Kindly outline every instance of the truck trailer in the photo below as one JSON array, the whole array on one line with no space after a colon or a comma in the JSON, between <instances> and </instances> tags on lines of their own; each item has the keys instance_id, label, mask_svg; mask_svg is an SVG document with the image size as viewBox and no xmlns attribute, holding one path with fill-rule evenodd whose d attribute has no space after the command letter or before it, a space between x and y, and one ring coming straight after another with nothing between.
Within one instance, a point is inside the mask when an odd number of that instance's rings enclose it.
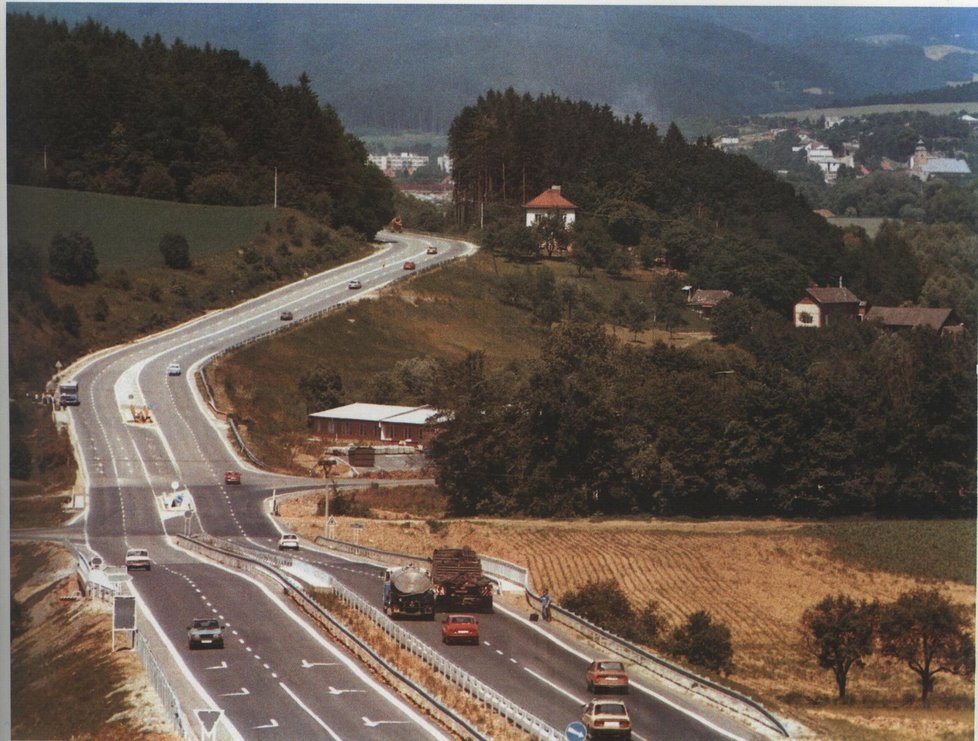
<instances>
[{"instance_id":1,"label":"truck trailer","mask_svg":"<svg viewBox=\"0 0 978 741\"><path fill-rule=\"evenodd\" d=\"M441 611L452 611L461 609L485 612L492 612L495 582L483 574L480 557L471 547L435 549L432 558L431 578L434 584L436 599L436 610Z\"/></svg>"}]
</instances>

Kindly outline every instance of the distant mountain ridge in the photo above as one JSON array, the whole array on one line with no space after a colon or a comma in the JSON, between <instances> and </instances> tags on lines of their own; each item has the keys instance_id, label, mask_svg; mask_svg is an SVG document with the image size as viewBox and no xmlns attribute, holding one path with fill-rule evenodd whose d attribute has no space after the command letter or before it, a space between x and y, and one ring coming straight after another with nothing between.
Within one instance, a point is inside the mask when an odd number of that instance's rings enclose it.
<instances>
[{"instance_id":1,"label":"distant mountain ridge","mask_svg":"<svg viewBox=\"0 0 978 741\"><path fill-rule=\"evenodd\" d=\"M820 102L940 87L950 81L969 81L978 69L978 25L978 9L625 6L516 6L235 4L19 3L9 8L75 23L90 17L137 39L158 33L167 44L178 38L189 44L230 48L264 65L279 83L294 83L304 70L320 100L333 106L347 127L445 131L459 110L490 88L546 93L603 104L622 114L638 112L661 125L681 117L738 115L813 106ZM937 44L964 50L929 59L923 48Z\"/></svg>"}]
</instances>

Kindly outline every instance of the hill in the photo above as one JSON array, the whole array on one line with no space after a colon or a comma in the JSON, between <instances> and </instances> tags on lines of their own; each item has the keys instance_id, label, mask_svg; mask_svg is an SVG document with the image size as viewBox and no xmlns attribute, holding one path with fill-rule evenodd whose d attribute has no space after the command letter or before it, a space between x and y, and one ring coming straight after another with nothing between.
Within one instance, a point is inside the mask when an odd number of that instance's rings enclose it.
<instances>
[{"instance_id":1,"label":"hill","mask_svg":"<svg viewBox=\"0 0 978 741\"><path fill-rule=\"evenodd\" d=\"M213 308L235 302L301 276L304 271L317 271L353 259L368 247L348 232L340 234L316 219L290 209L266 207L227 207L172 203L140 198L10 185L9 192L9 268L10 376L12 389L39 392L59 361L65 365L92 348L109 346L176 323ZM76 232L91 241L97 263L97 279L85 285L65 285L49 277L48 254L53 234ZM173 232L188 239L191 267L180 270L165 267L159 247L162 235Z\"/></svg>"},{"instance_id":2,"label":"hill","mask_svg":"<svg viewBox=\"0 0 978 741\"><path fill-rule=\"evenodd\" d=\"M621 114L637 112L661 125L675 119L709 115L724 116L806 107L821 99L856 99L875 94L942 86L947 81L968 81L976 70L972 50L978 47L978 13L968 8L785 8L541 6L202 5L59 4L19 3L18 8L75 23L90 17L139 38L159 34L166 40L236 49L261 63L279 83L291 83L307 72L313 90L353 128L417 129L444 132L462 105L488 88L517 87L534 95L550 93L607 104ZM930 59L922 50L939 43L955 50Z\"/></svg>"}]
</instances>

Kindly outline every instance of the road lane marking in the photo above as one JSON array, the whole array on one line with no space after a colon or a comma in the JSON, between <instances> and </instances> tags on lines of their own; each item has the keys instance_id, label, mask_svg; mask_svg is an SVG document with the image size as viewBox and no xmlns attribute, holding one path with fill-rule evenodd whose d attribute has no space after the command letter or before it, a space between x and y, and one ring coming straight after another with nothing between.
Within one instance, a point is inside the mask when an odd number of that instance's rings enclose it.
<instances>
[{"instance_id":1,"label":"road lane marking","mask_svg":"<svg viewBox=\"0 0 978 741\"><path fill-rule=\"evenodd\" d=\"M279 685L292 699L295 703L311 717L336 741L341 741L340 736L333 730L307 706L303 703L293 691L280 681Z\"/></svg>"},{"instance_id":2,"label":"road lane marking","mask_svg":"<svg viewBox=\"0 0 978 741\"><path fill-rule=\"evenodd\" d=\"M543 676L527 667L523 667L525 671L539 680L567 697L579 705L583 705L584 701Z\"/></svg>"}]
</instances>

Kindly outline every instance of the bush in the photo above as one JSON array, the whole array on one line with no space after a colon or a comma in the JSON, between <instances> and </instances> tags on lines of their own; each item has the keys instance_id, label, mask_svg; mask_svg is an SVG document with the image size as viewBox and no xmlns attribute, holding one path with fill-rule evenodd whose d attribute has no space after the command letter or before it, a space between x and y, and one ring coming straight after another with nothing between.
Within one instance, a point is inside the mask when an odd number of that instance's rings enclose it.
<instances>
[{"instance_id":1,"label":"bush","mask_svg":"<svg viewBox=\"0 0 978 741\"><path fill-rule=\"evenodd\" d=\"M184 236L170 233L162 236L159 244L159 248L164 260L165 266L175 269L187 269L191 265L189 244Z\"/></svg>"},{"instance_id":2,"label":"bush","mask_svg":"<svg viewBox=\"0 0 978 741\"><path fill-rule=\"evenodd\" d=\"M559 603L562 607L583 617L592 623L608 631L627 638L634 631L635 614L624 591L614 578L601 581L589 581L577 590L566 593Z\"/></svg>"},{"instance_id":3,"label":"bush","mask_svg":"<svg viewBox=\"0 0 978 741\"><path fill-rule=\"evenodd\" d=\"M690 663L714 671L729 675L733 670L733 651L730 630L724 623L714 622L709 612L701 610L688 615L686 622L673 630L666 644L667 651L673 655L685 659Z\"/></svg>"},{"instance_id":4,"label":"bush","mask_svg":"<svg viewBox=\"0 0 978 741\"><path fill-rule=\"evenodd\" d=\"M93 242L90 238L78 232L73 232L67 235L59 233L52 239L49 251L49 276L67 285L83 285L95 281L98 277L97 269L98 263Z\"/></svg>"}]
</instances>

